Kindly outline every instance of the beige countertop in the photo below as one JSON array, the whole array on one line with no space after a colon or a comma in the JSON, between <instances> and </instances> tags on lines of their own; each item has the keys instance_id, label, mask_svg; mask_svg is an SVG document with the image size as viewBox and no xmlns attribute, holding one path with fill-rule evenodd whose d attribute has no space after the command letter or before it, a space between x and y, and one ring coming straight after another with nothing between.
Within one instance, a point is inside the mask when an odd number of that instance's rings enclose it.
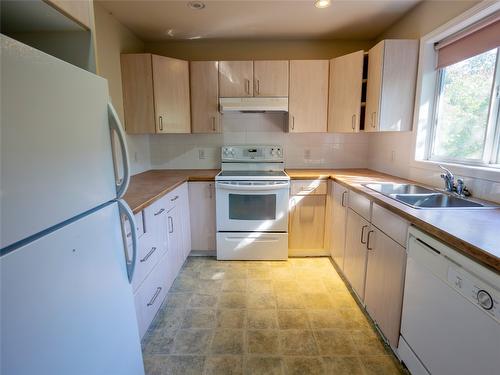
<instances>
[{"instance_id":1,"label":"beige countertop","mask_svg":"<svg viewBox=\"0 0 500 375\"><path fill-rule=\"evenodd\" d=\"M332 179L345 186L358 192L387 209L399 215L421 229L431 234L455 248L459 251L494 270L500 273L500 209L473 210L469 209L437 210L415 209L400 203L381 194L367 188L361 185L370 182L413 182L367 169L286 169L292 179ZM186 181L214 181L217 170L151 170L132 177L128 191L124 198L135 213L140 211L162 196Z\"/></svg>"}]
</instances>

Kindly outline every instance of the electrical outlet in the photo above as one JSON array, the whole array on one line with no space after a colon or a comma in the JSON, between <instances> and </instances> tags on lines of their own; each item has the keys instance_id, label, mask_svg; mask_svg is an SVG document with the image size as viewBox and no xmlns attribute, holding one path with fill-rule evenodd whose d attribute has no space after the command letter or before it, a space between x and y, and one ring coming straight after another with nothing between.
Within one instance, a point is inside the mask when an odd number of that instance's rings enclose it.
<instances>
[{"instance_id":1,"label":"electrical outlet","mask_svg":"<svg viewBox=\"0 0 500 375\"><path fill-rule=\"evenodd\" d=\"M304 152L304 159L310 159L311 157L311 150L309 149L305 149Z\"/></svg>"},{"instance_id":2,"label":"electrical outlet","mask_svg":"<svg viewBox=\"0 0 500 375\"><path fill-rule=\"evenodd\" d=\"M203 149L199 149L198 152L200 161L201 159L205 159L206 158L205 154L205 150Z\"/></svg>"}]
</instances>

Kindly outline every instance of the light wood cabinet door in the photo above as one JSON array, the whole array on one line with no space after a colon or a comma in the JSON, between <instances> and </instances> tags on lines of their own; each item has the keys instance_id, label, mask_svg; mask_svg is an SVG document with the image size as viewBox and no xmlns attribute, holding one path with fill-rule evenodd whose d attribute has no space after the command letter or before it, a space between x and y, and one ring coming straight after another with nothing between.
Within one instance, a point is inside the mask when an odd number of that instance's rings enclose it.
<instances>
[{"instance_id":1,"label":"light wood cabinet door","mask_svg":"<svg viewBox=\"0 0 500 375\"><path fill-rule=\"evenodd\" d=\"M288 97L289 66L289 61L277 61L254 61L254 96L267 97Z\"/></svg>"},{"instance_id":2,"label":"light wood cabinet door","mask_svg":"<svg viewBox=\"0 0 500 375\"><path fill-rule=\"evenodd\" d=\"M326 201L326 195L307 195L303 196L291 196L291 209L289 215L289 255L324 255L324 235L325 223Z\"/></svg>"},{"instance_id":3,"label":"light wood cabinet door","mask_svg":"<svg viewBox=\"0 0 500 375\"><path fill-rule=\"evenodd\" d=\"M213 182L189 182L189 198L190 212L191 234L191 249L197 251L205 251L214 252L216 249L216 218L215 195L215 187Z\"/></svg>"},{"instance_id":4,"label":"light wood cabinet door","mask_svg":"<svg viewBox=\"0 0 500 375\"><path fill-rule=\"evenodd\" d=\"M347 208L348 190L340 184L333 182L332 201L332 219L331 252L331 256L339 268L343 270L344 268L344 256L345 246L346 230Z\"/></svg>"},{"instance_id":5,"label":"light wood cabinet door","mask_svg":"<svg viewBox=\"0 0 500 375\"><path fill-rule=\"evenodd\" d=\"M368 59L367 95L366 104L365 127L366 132L378 131L378 117L380 114L380 106L384 55L385 41L382 41L369 50Z\"/></svg>"},{"instance_id":6,"label":"light wood cabinet door","mask_svg":"<svg viewBox=\"0 0 500 375\"><path fill-rule=\"evenodd\" d=\"M122 86L123 94L123 102L125 121L125 129L127 133L134 134L155 133L155 115L153 85L153 72L150 54L121 54L121 61Z\"/></svg>"},{"instance_id":7,"label":"light wood cabinet door","mask_svg":"<svg viewBox=\"0 0 500 375\"><path fill-rule=\"evenodd\" d=\"M289 131L298 133L303 132L327 132L328 86L329 60L290 60L290 66L289 109Z\"/></svg>"},{"instance_id":8,"label":"light wood cabinet door","mask_svg":"<svg viewBox=\"0 0 500 375\"><path fill-rule=\"evenodd\" d=\"M216 133L220 132L220 117L218 109L218 61L190 61L190 80L191 102L191 125L193 133Z\"/></svg>"},{"instance_id":9,"label":"light wood cabinet door","mask_svg":"<svg viewBox=\"0 0 500 375\"><path fill-rule=\"evenodd\" d=\"M365 125L365 131L369 132L378 131L410 131L412 126L418 58L418 40L386 40L380 42L369 51L368 62L368 74Z\"/></svg>"},{"instance_id":10,"label":"light wood cabinet door","mask_svg":"<svg viewBox=\"0 0 500 375\"><path fill-rule=\"evenodd\" d=\"M190 124L190 103L189 80L189 66L187 61L162 56L152 55L154 98L156 120L156 133L190 133L191 129Z\"/></svg>"},{"instance_id":11,"label":"light wood cabinet door","mask_svg":"<svg viewBox=\"0 0 500 375\"><path fill-rule=\"evenodd\" d=\"M372 318L376 321L380 329L393 348L397 347L399 338L404 285L404 279L406 264L406 252L405 248L393 240L381 231L373 226L369 233L368 246L368 259L366 277L365 301L367 310Z\"/></svg>"},{"instance_id":12,"label":"light wood cabinet door","mask_svg":"<svg viewBox=\"0 0 500 375\"><path fill-rule=\"evenodd\" d=\"M57 9L62 13L78 22L80 24L84 26L88 29L91 29L90 9L92 0L44 0L44 1Z\"/></svg>"},{"instance_id":13,"label":"light wood cabinet door","mask_svg":"<svg viewBox=\"0 0 500 375\"><path fill-rule=\"evenodd\" d=\"M370 227L370 223L355 212L349 208L347 211L346 236L344 263L344 274L362 302L364 298L365 280L367 255L366 240Z\"/></svg>"},{"instance_id":14,"label":"light wood cabinet door","mask_svg":"<svg viewBox=\"0 0 500 375\"><path fill-rule=\"evenodd\" d=\"M219 97L249 97L253 96L253 61L219 61Z\"/></svg>"},{"instance_id":15,"label":"light wood cabinet door","mask_svg":"<svg viewBox=\"0 0 500 375\"><path fill-rule=\"evenodd\" d=\"M330 60L329 91L328 124L328 131L333 132L346 133L359 132L360 128L360 115L362 88L364 51L359 51Z\"/></svg>"}]
</instances>

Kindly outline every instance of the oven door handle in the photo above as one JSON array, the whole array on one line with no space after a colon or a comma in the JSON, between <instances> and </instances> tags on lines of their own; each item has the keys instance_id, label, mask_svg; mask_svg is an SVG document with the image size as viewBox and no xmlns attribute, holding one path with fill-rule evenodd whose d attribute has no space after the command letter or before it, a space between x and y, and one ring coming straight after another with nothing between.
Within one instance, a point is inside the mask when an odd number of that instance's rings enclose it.
<instances>
[{"instance_id":1,"label":"oven door handle","mask_svg":"<svg viewBox=\"0 0 500 375\"><path fill-rule=\"evenodd\" d=\"M217 182L216 186L221 189L237 191L265 191L274 190L289 189L289 182L277 183L273 184L261 185L241 185L221 182Z\"/></svg>"}]
</instances>

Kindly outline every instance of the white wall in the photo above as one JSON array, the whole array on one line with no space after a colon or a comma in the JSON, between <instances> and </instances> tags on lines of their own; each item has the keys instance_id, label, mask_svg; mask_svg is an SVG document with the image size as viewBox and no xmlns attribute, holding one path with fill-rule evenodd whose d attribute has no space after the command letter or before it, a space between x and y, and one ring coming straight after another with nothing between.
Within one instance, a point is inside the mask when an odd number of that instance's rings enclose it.
<instances>
[{"instance_id":1,"label":"white wall","mask_svg":"<svg viewBox=\"0 0 500 375\"><path fill-rule=\"evenodd\" d=\"M94 2L97 66L97 73L108 80L109 91L112 102L123 124L124 119L120 59L120 53L135 53L144 51L144 43L139 39L128 29L114 18L112 15L96 2ZM127 141L130 154L131 172L135 174L142 172L151 168L150 158L149 139L149 135L127 135Z\"/></svg>"},{"instance_id":2,"label":"white wall","mask_svg":"<svg viewBox=\"0 0 500 375\"><path fill-rule=\"evenodd\" d=\"M422 182L430 185L442 187L443 183L440 177L441 172L434 166L419 165L411 164L414 159L413 144L414 133L410 132L404 132L398 133L391 132L387 133L376 133L370 134L369 142L368 161L369 168L390 174ZM478 3L474 1L438 2L425 1L418 5L409 13L376 39L379 40L390 38L419 38L447 22ZM486 179L471 169L461 173L460 177L464 178L466 183L476 197L494 201L500 202L500 183Z\"/></svg>"},{"instance_id":3,"label":"white wall","mask_svg":"<svg viewBox=\"0 0 500 375\"><path fill-rule=\"evenodd\" d=\"M368 148L368 134L351 134L309 133L293 134L282 131L286 128L286 116L282 114L243 114L236 113L222 115L223 134L202 134L154 135L150 136L151 158L152 168L165 169L220 168L220 146L230 144L274 144L283 145L285 153L285 167L290 168L362 168L367 167ZM200 151L204 154L204 158L200 159Z\"/></svg>"}]
</instances>

